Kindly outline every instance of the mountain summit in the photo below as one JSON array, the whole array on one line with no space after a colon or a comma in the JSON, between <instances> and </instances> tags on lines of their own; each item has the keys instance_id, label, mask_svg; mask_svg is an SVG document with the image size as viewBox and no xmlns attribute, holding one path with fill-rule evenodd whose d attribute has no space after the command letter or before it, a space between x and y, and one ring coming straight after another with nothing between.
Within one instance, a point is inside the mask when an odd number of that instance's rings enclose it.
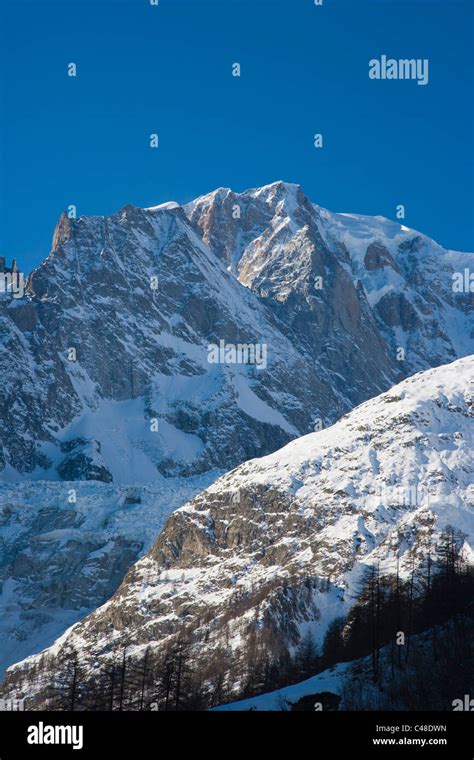
<instances>
[{"instance_id":1,"label":"mountain summit","mask_svg":"<svg viewBox=\"0 0 474 760\"><path fill-rule=\"evenodd\" d=\"M168 476L204 472L213 467L229 468L252 456L261 456L318 425L332 422L354 406L414 372L444 363L474 351L471 293L453 293L452 274L470 266L473 256L444 250L428 238L385 219L331 213L311 203L298 185L280 182L239 193L222 188L181 207L174 202L143 210L129 205L110 217L61 217L55 230L51 254L30 276L25 299L0 298L2 392L1 397L0 470L5 478L122 481L152 480L158 472ZM266 367L250 362L209 363L209 345L265 345ZM149 432L152 418L157 429Z\"/></svg>"}]
</instances>

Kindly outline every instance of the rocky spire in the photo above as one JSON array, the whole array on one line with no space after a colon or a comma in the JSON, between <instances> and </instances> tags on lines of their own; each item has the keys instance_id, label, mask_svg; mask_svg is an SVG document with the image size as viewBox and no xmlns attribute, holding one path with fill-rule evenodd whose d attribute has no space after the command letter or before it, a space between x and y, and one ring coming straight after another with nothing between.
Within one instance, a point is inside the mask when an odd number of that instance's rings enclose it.
<instances>
[{"instance_id":1,"label":"rocky spire","mask_svg":"<svg viewBox=\"0 0 474 760\"><path fill-rule=\"evenodd\" d=\"M52 246L53 250L57 248L58 246L67 242L71 239L72 233L72 222L65 211L63 211L59 219L57 224L53 235Z\"/></svg>"}]
</instances>

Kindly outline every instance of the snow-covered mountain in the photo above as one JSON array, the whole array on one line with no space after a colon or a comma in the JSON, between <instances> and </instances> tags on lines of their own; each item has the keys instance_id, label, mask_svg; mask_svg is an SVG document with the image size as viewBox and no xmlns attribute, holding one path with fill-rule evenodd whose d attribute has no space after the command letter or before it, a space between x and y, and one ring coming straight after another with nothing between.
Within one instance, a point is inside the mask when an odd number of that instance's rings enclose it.
<instances>
[{"instance_id":1,"label":"snow-covered mountain","mask_svg":"<svg viewBox=\"0 0 474 760\"><path fill-rule=\"evenodd\" d=\"M364 568L376 564L382 574L393 571L398 561L402 577L425 559L429 550L435 564L440 531L451 525L464 534L464 557L473 562L474 509L474 357L467 357L450 364L419 373L350 412L331 427L299 438L275 453L246 462L225 475L169 517L153 548L130 570L111 600L64 634L51 649L8 670L4 689L24 690L37 706L43 703L45 684L75 656L85 667L96 668L119 650L138 656L149 645L158 650L180 635L189 638L195 660L212 659L226 641L228 688L238 693L241 657L250 646L293 647L309 627L320 641L330 621L350 608Z\"/></svg>"},{"instance_id":2,"label":"snow-covered mountain","mask_svg":"<svg viewBox=\"0 0 474 760\"><path fill-rule=\"evenodd\" d=\"M469 291L453 292L453 273L472 269L472 255L445 250L429 237L383 217L333 213L310 202L298 185L279 182L238 194L224 187L185 206L189 218L198 225L204 241L209 244L241 282L258 294L298 335L300 344L322 360L323 364L345 375L348 363L354 367L355 382L364 381L355 353L365 349L356 335L355 351L343 358L337 354L342 331L350 331L356 317L368 311L376 323L392 362L401 348L405 357L399 366L400 374L407 376L419 370L444 363L473 352L474 326L472 318L473 294ZM358 290L355 298L346 276Z\"/></svg>"},{"instance_id":3,"label":"snow-covered mountain","mask_svg":"<svg viewBox=\"0 0 474 760\"><path fill-rule=\"evenodd\" d=\"M292 439L335 421L356 405L388 388L406 375L474 352L472 293L452 292L452 275L469 267L474 256L445 250L425 236L385 219L331 213L311 203L299 186L278 182L241 193L220 189L182 207L173 202L147 209L127 206L110 217L60 217L48 258L30 275L24 299L0 293L0 502L1 660L5 665L51 642L64 628L104 601L116 587L130 565L150 547L165 517L225 471L251 458L271 453ZM255 346L265 350L265 363L210 362L209 346ZM137 495L128 503L129 488Z\"/></svg>"},{"instance_id":4,"label":"snow-covered mountain","mask_svg":"<svg viewBox=\"0 0 474 760\"><path fill-rule=\"evenodd\" d=\"M26 298L0 297L0 359L3 382L0 399L0 469L3 480L33 479L96 480L119 483L154 481L157 471L167 475L188 475L218 467L227 469L253 456L260 456L313 429L315 420L334 421L343 413L407 375L474 352L472 294L453 292L452 274L470 266L473 256L446 251L428 238L385 219L332 214L311 204L298 186L280 182L240 194L219 190L182 207L170 203L146 210L127 206L112 217L61 217L54 234L52 252L29 278ZM209 363L209 345L265 345L265 364Z\"/></svg>"}]
</instances>

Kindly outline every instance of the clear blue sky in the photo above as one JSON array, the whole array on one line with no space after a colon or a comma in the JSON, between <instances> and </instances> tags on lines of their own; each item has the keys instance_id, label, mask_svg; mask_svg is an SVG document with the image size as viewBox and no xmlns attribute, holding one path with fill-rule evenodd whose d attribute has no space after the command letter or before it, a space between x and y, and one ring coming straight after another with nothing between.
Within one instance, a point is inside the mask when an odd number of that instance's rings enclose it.
<instances>
[{"instance_id":1,"label":"clear blue sky","mask_svg":"<svg viewBox=\"0 0 474 760\"><path fill-rule=\"evenodd\" d=\"M160 0L157 8L145 0L0 0L1 143L0 166L0 254L16 257L25 272L48 255L53 229L60 212L72 202L80 214L110 214L128 202L143 207L169 200L185 202L218 186L230 186L237 191L281 179L301 184L312 200L330 209L394 217L397 203L406 205L406 224L430 235L447 247L474 251L473 91L472 0L325 0L320 8L311 0ZM397 58L429 58L429 85L422 87L411 81L373 81L368 78L368 60L384 54ZM313 133L324 133L324 149L313 148ZM149 148L149 134L157 131L161 146L156 150ZM65 75L70 61L78 65L77 79ZM231 77L231 64L240 61L242 77Z\"/></svg>"}]
</instances>

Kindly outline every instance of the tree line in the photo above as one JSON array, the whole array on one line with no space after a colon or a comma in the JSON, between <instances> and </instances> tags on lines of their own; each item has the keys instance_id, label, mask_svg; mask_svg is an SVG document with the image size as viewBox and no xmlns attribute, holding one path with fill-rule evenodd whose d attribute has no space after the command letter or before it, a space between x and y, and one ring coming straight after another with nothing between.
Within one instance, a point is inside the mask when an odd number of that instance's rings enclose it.
<instances>
[{"instance_id":1,"label":"tree line","mask_svg":"<svg viewBox=\"0 0 474 760\"><path fill-rule=\"evenodd\" d=\"M217 705L275 690L310 677L339 662L368 658L363 666L350 671L345 683L345 705L347 709L363 709L377 699L380 704L403 705L423 704L427 710L434 698L427 696L428 671L435 672L446 693L439 702L446 704L453 690L467 688L472 681L473 664L474 572L464 559L462 549L464 536L452 528L446 528L438 542L435 562L430 550L422 564L417 563L413 551L409 576L401 575L399 561L393 574L383 575L377 566L370 567L361 581L356 600L347 618L338 618L329 626L322 647L318 650L309 624L297 647L288 647L288 637L270 625L258 625L259 609L255 609L244 648L232 648L228 632L206 656L193 641L192 632L185 629L163 646L142 648L138 655L134 647L120 649L97 661L82 662L74 650L62 652L60 664L55 658L50 664L46 655L17 676L25 681L43 679L41 703L48 710L155 711L204 710Z\"/></svg>"}]
</instances>

